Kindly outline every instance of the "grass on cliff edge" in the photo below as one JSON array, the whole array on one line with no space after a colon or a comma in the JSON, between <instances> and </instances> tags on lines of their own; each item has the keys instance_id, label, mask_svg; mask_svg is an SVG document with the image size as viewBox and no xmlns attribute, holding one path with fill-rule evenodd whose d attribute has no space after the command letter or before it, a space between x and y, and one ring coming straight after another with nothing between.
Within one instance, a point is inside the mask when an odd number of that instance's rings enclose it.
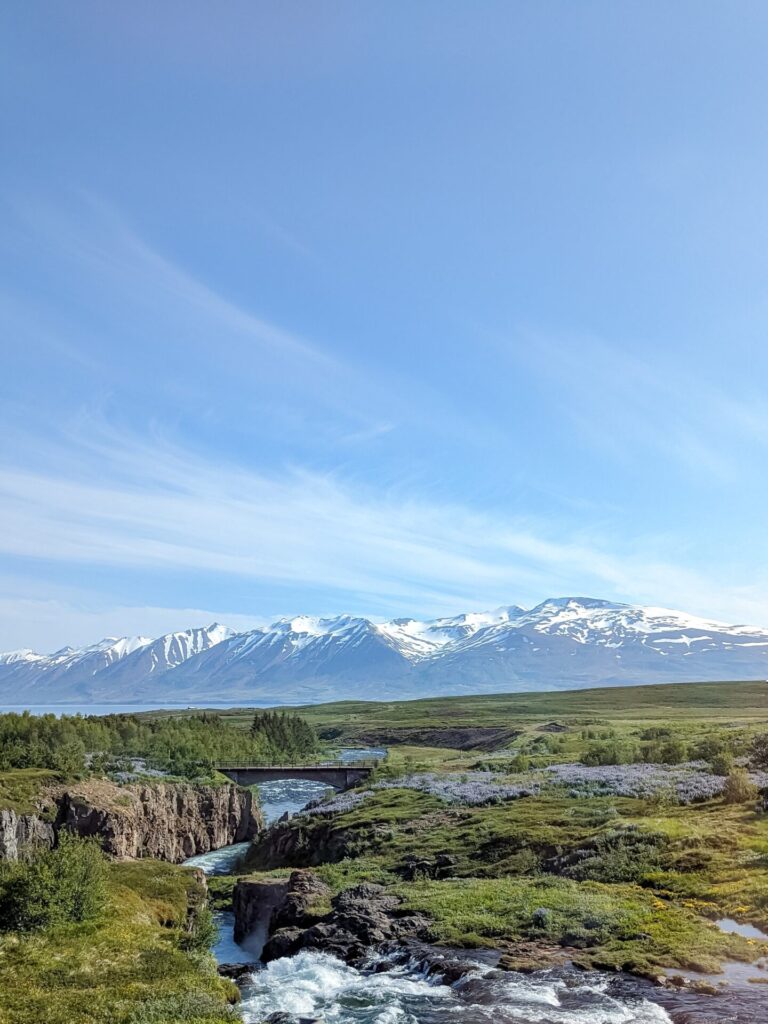
<instances>
[{"instance_id":1,"label":"grass on cliff edge","mask_svg":"<svg viewBox=\"0 0 768 1024\"><path fill-rule=\"evenodd\" d=\"M14 933L0 938L0 1024L180 1024L187 1021L197 1024L232 1024L229 1004L238 998L234 984L218 976L211 954L189 951L189 908L200 908L205 893L190 871L157 861L144 861L109 864L108 874L109 907L98 921L60 927L22 937Z\"/></svg>"},{"instance_id":2,"label":"grass on cliff edge","mask_svg":"<svg viewBox=\"0 0 768 1024\"><path fill-rule=\"evenodd\" d=\"M34 813L37 809L37 803L41 793L46 787L61 782L60 774L44 769L26 768L0 771L0 808L13 810L19 815Z\"/></svg>"}]
</instances>

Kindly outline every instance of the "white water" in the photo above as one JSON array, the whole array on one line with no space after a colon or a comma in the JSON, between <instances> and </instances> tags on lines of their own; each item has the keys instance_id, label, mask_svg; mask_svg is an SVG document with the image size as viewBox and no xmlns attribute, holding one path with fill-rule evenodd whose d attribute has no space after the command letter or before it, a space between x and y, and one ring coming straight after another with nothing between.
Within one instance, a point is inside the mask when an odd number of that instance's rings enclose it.
<instances>
[{"instance_id":1,"label":"white water","mask_svg":"<svg viewBox=\"0 0 768 1024\"><path fill-rule=\"evenodd\" d=\"M585 975L574 971L544 972L528 975L494 972L479 963L468 977L450 987L428 978L415 968L372 962L370 970L357 970L326 954L305 951L255 970L244 985L240 1009L247 1024L256 1024L275 1011L289 1012L300 1018L318 1018L329 1024L545 1024L670 1024L670 1018L661 1007L628 991L613 991L621 987L617 980L600 974ZM328 788L320 784L303 780L283 780L258 785L266 823L275 822L284 812L295 812ZM238 946L232 938L233 914L217 914L221 934L213 952L220 963L251 963L255 957L246 946ZM239 844L188 860L211 875L233 873L249 844ZM341 751L343 759L352 761L383 755L382 751L367 750Z\"/></svg>"},{"instance_id":2,"label":"white water","mask_svg":"<svg viewBox=\"0 0 768 1024\"><path fill-rule=\"evenodd\" d=\"M242 1010L246 1024L256 1024L275 1011L289 1012L300 1018L318 1018L330 1024L459 1024L669 1024L670 1018L661 1007L644 999L625 994L620 997L611 993L612 980L605 976L587 976L565 971L520 975L498 972L478 964L470 975L450 987L425 978L416 970L379 964L376 971L360 971L324 954L304 951L291 958L277 960L251 975L243 990Z\"/></svg>"}]
</instances>

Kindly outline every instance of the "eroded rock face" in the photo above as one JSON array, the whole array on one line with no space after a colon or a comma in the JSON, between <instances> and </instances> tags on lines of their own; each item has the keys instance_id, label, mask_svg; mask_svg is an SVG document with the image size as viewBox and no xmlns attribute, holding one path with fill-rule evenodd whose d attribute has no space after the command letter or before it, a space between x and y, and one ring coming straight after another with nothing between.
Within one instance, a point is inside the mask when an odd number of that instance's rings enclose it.
<instances>
[{"instance_id":1,"label":"eroded rock face","mask_svg":"<svg viewBox=\"0 0 768 1024\"><path fill-rule=\"evenodd\" d=\"M54 827L52 823L44 820L39 816L33 814L17 815L15 811L3 808L0 812L0 860L16 861L24 854L25 850L30 849L39 844L50 846L54 840Z\"/></svg>"},{"instance_id":2,"label":"eroded rock face","mask_svg":"<svg viewBox=\"0 0 768 1024\"><path fill-rule=\"evenodd\" d=\"M295 932L297 936L305 929L320 919L327 910L330 899L330 889L310 871L299 870L293 872L289 879L239 880L233 891L233 910L235 918L234 939L241 943L249 937L248 948L260 956L265 945L276 932Z\"/></svg>"},{"instance_id":3,"label":"eroded rock face","mask_svg":"<svg viewBox=\"0 0 768 1024\"><path fill-rule=\"evenodd\" d=\"M105 852L119 859L147 857L178 863L189 857L253 838L262 826L261 815L251 793L234 785L210 786L180 783L122 786L103 780L94 780L48 794L46 798L54 813L46 818L35 814L20 816L9 810L0 811L0 859L15 860L38 841L51 846L59 830L66 829L84 837L97 837Z\"/></svg>"},{"instance_id":4,"label":"eroded rock face","mask_svg":"<svg viewBox=\"0 0 768 1024\"><path fill-rule=\"evenodd\" d=\"M150 857L177 863L189 857L253 838L261 826L260 813L251 793L234 785L213 786L162 783L149 786L114 787L111 783L93 782L64 794L60 802L60 825L82 836L97 836L106 852L118 858Z\"/></svg>"},{"instance_id":5,"label":"eroded rock face","mask_svg":"<svg viewBox=\"0 0 768 1024\"><path fill-rule=\"evenodd\" d=\"M290 884L288 880L274 879L267 879L260 881L239 880L233 889L234 935L235 942L241 943L258 931L262 932L262 945L270 931L272 915L284 900L288 892Z\"/></svg>"},{"instance_id":6,"label":"eroded rock face","mask_svg":"<svg viewBox=\"0 0 768 1024\"><path fill-rule=\"evenodd\" d=\"M334 822L311 815L296 816L287 821L280 821L263 833L250 849L246 862L249 870L269 870L280 867L314 867L327 863L335 863L367 853L373 852L391 837L391 827L377 824L363 827L338 828Z\"/></svg>"}]
</instances>

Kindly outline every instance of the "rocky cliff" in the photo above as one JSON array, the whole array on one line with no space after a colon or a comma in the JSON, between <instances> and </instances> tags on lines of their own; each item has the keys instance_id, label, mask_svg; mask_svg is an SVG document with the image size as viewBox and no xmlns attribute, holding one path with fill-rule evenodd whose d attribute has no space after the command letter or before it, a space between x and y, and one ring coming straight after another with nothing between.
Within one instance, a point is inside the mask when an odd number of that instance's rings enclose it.
<instances>
[{"instance_id":1,"label":"rocky cliff","mask_svg":"<svg viewBox=\"0 0 768 1024\"><path fill-rule=\"evenodd\" d=\"M40 843L47 845L52 845L55 833L53 824L37 814L17 814L13 809L0 809L0 860L17 860L25 849Z\"/></svg>"},{"instance_id":2,"label":"rocky cliff","mask_svg":"<svg viewBox=\"0 0 768 1024\"><path fill-rule=\"evenodd\" d=\"M0 859L15 860L35 841L52 845L59 830L66 829L84 837L97 837L105 852L117 858L150 857L177 863L189 857L235 843L252 839L262 826L260 812L251 792L233 785L211 786L181 783L118 786L105 780L93 780L75 786L49 791L41 801L39 813L20 815L11 810L0 811Z\"/></svg>"}]
</instances>

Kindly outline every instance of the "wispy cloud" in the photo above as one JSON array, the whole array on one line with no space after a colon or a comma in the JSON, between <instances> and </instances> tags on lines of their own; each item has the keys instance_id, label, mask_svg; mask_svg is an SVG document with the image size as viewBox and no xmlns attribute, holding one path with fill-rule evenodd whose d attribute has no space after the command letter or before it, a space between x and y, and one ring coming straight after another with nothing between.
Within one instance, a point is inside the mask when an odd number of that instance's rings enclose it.
<instances>
[{"instance_id":1,"label":"wispy cloud","mask_svg":"<svg viewBox=\"0 0 768 1024\"><path fill-rule=\"evenodd\" d=\"M36 598L10 591L0 594L0 650L30 648L40 653L50 653L65 646L83 646L109 636L139 635L152 637L222 621L232 629L245 631L264 624L259 617L240 614L231 610L120 605L90 607L88 594L80 594L80 602L54 597ZM0 588L6 589L0 579Z\"/></svg>"},{"instance_id":2,"label":"wispy cloud","mask_svg":"<svg viewBox=\"0 0 768 1024\"><path fill-rule=\"evenodd\" d=\"M250 306L259 302L258 293L248 303L223 293L222 288L194 272L143 236L115 208L94 196L82 194L76 202L55 210L42 204L17 204L18 244L31 248L36 265L69 294L65 304L56 295L51 316L46 315L44 299L31 305L19 296L7 296L4 312L8 323L23 331L38 349L72 353L93 372L93 385L118 392L123 405L148 397L203 412L213 406L241 426L257 413L259 424L269 419L284 427L294 421L298 430L313 422L316 434L361 433L378 429L383 419L392 418L392 403L385 401L386 389L321 343L255 312Z\"/></svg>"},{"instance_id":3,"label":"wispy cloud","mask_svg":"<svg viewBox=\"0 0 768 1024\"><path fill-rule=\"evenodd\" d=\"M750 385L750 376L726 371L727 365L707 366L704 351L697 357L646 346L629 347L589 334L554 335L535 330L523 330L514 349L504 340L501 346L538 378L544 389L555 396L559 410L597 450L625 463L648 453L689 473L731 483L745 472L747 455L768 445L768 413L761 395Z\"/></svg>"},{"instance_id":4,"label":"wispy cloud","mask_svg":"<svg viewBox=\"0 0 768 1024\"><path fill-rule=\"evenodd\" d=\"M431 503L394 492L377 493L336 476L296 468L273 474L258 473L241 466L209 461L187 451L159 443L142 443L114 434L102 449L96 442L62 451L58 470L35 471L6 464L0 472L0 551L9 556L74 565L238 577L269 586L323 589L338 609L421 614L540 599L551 594L583 592L653 603L676 603L688 610L750 619L766 608L766 591L730 595L715 582L670 562L651 557L638 540L631 553L579 532L566 540L561 526L556 540L523 516L500 517L455 504Z\"/></svg>"},{"instance_id":5,"label":"wispy cloud","mask_svg":"<svg viewBox=\"0 0 768 1024\"><path fill-rule=\"evenodd\" d=\"M461 413L435 389L429 375L401 374L383 358L372 366L369 355L349 338L337 345L334 338L316 339L256 311L265 298L256 284L247 299L226 293L220 282L207 279L141 233L122 213L98 197L86 193L55 209L39 202L16 203L17 243L31 252L36 275L56 283L49 307L44 286L33 303L21 295L8 295L0 305L8 333L21 335L41 355L35 373L56 355L77 361L84 374L76 383L88 405L101 403L119 408L122 417L150 407L161 417L188 415L244 436L273 434L281 440L315 448L376 442L405 423L421 434L467 442L502 442L504 431L494 430L469 406Z\"/></svg>"}]
</instances>

